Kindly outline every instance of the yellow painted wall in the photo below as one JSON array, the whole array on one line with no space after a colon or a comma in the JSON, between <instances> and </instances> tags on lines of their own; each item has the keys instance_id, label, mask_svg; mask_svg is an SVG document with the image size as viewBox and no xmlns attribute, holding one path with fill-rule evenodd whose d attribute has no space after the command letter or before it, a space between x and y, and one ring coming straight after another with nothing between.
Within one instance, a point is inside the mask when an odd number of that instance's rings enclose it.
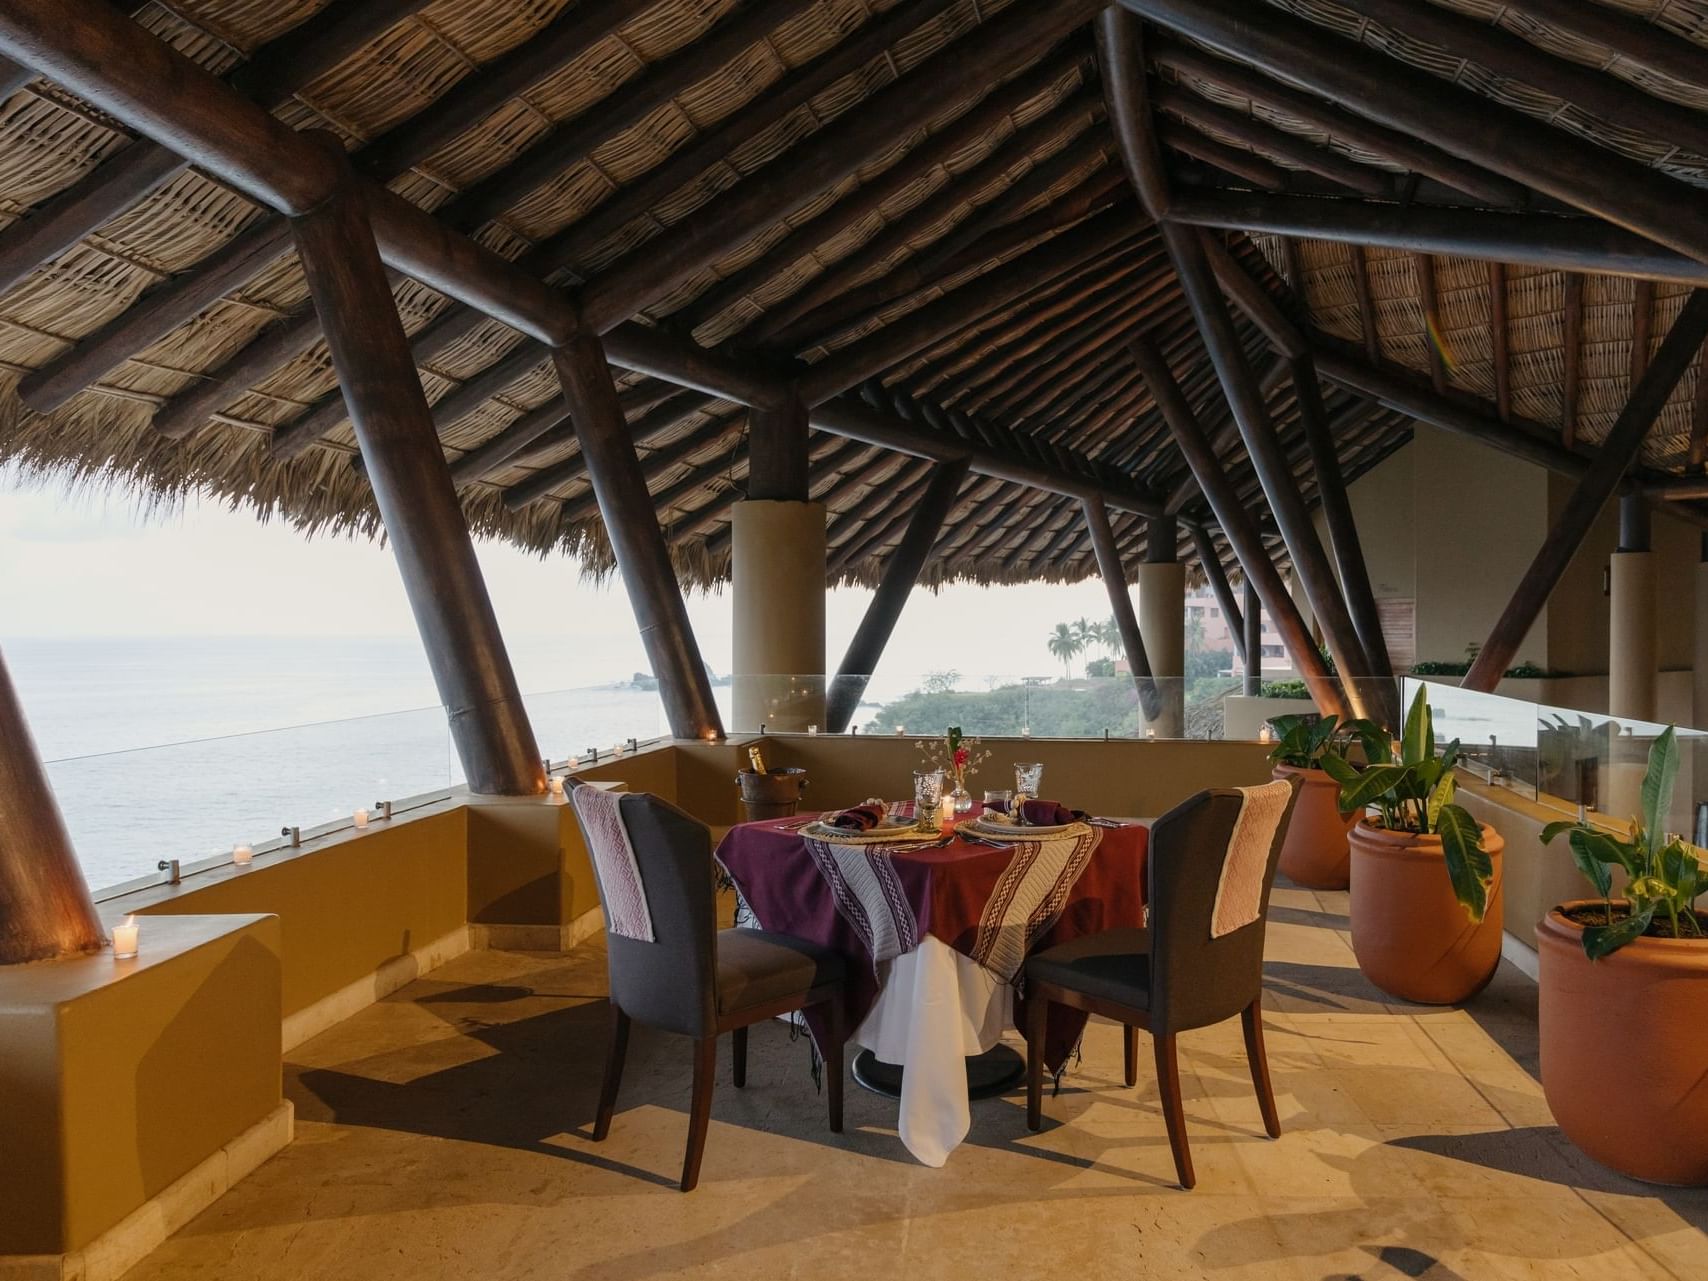
<instances>
[{"instance_id":1,"label":"yellow painted wall","mask_svg":"<svg viewBox=\"0 0 1708 1281\"><path fill-rule=\"evenodd\" d=\"M424 816L404 816L356 835L353 831L292 855L262 856L246 871L227 869L213 878L198 877L144 908L126 905L141 894L108 901L104 906L116 912L175 915L263 912L279 916L283 962L283 1013L288 1016L376 971L386 962L462 928L469 919L467 875L468 811L461 806Z\"/></svg>"},{"instance_id":2,"label":"yellow painted wall","mask_svg":"<svg viewBox=\"0 0 1708 1281\"><path fill-rule=\"evenodd\" d=\"M273 917L151 917L142 924L140 956L134 961L117 961L108 953L0 970L0 1232L0 1254L60 1254L80 1249L280 1106L280 928Z\"/></svg>"}]
</instances>

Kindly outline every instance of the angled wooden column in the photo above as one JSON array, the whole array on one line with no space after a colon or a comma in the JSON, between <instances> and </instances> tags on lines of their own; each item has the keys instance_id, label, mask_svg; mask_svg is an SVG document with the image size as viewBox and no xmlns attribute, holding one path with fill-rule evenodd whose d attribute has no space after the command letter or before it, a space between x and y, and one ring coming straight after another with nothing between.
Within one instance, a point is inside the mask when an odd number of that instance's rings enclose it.
<instances>
[{"instance_id":1,"label":"angled wooden column","mask_svg":"<svg viewBox=\"0 0 1708 1281\"><path fill-rule=\"evenodd\" d=\"M1325 519L1348 612L1367 662L1371 696L1387 725L1398 728L1402 712L1357 525L1355 521L1312 357L1307 354L1291 360L1290 367L1300 414L1317 483L1318 497Z\"/></svg>"},{"instance_id":2,"label":"angled wooden column","mask_svg":"<svg viewBox=\"0 0 1708 1281\"><path fill-rule=\"evenodd\" d=\"M1347 704L1318 651L1309 630L1270 558L1250 512L1243 506L1167 363L1150 338L1139 338L1131 346L1132 354L1175 440L1249 580L1255 580L1259 594L1320 711L1345 716ZM1250 628L1250 608L1246 620Z\"/></svg>"},{"instance_id":3,"label":"angled wooden column","mask_svg":"<svg viewBox=\"0 0 1708 1281\"><path fill-rule=\"evenodd\" d=\"M337 159L346 176L327 199L290 223L306 277L350 411L359 449L470 788L476 792L521 795L545 790L541 760L450 475L369 223L366 202L339 150Z\"/></svg>"},{"instance_id":4,"label":"angled wooden column","mask_svg":"<svg viewBox=\"0 0 1708 1281\"><path fill-rule=\"evenodd\" d=\"M1252 578L1248 573L1243 582L1244 609L1242 618L1243 628L1243 673L1242 692L1247 696L1260 697L1262 684L1262 604Z\"/></svg>"},{"instance_id":5,"label":"angled wooden column","mask_svg":"<svg viewBox=\"0 0 1708 1281\"><path fill-rule=\"evenodd\" d=\"M553 361L577 434L586 469L613 552L675 738L723 737L723 727L666 543L620 405L601 341L584 333L553 351Z\"/></svg>"},{"instance_id":6,"label":"angled wooden column","mask_svg":"<svg viewBox=\"0 0 1708 1281\"><path fill-rule=\"evenodd\" d=\"M1100 575L1104 582L1133 680L1137 689L1144 721L1166 737L1179 737L1180 727L1166 725L1168 708L1162 689L1153 676L1144 638L1126 581L1125 572L1111 526L1106 506L1097 497L1086 497L1081 504ZM1164 734L1164 728L1171 728L1173 732Z\"/></svg>"},{"instance_id":7,"label":"angled wooden column","mask_svg":"<svg viewBox=\"0 0 1708 1281\"><path fill-rule=\"evenodd\" d=\"M1609 688L1608 707L1609 715L1651 721L1656 718L1656 688L1658 663L1656 599L1656 557L1652 550L1650 509L1639 494L1622 495L1619 506L1620 537L1609 564Z\"/></svg>"},{"instance_id":8,"label":"angled wooden column","mask_svg":"<svg viewBox=\"0 0 1708 1281\"><path fill-rule=\"evenodd\" d=\"M1186 571L1178 556L1178 518L1172 514L1151 518L1146 524L1145 557L1133 570L1139 592L1138 609L1139 624L1149 659L1158 712L1148 716L1147 732L1153 731L1159 737L1185 737L1185 615Z\"/></svg>"},{"instance_id":9,"label":"angled wooden column","mask_svg":"<svg viewBox=\"0 0 1708 1281\"><path fill-rule=\"evenodd\" d=\"M1465 688L1491 692L1515 658L1526 635L1587 534L1639 452L1644 438L1708 334L1708 291L1697 290L1692 293L1562 511L1462 683Z\"/></svg>"},{"instance_id":10,"label":"angled wooden column","mask_svg":"<svg viewBox=\"0 0 1708 1281\"><path fill-rule=\"evenodd\" d=\"M831 733L846 733L863 693L879 661L908 598L948 516L955 505L968 469L965 459L937 464L895 551L886 564L873 597L830 686L826 697L826 724Z\"/></svg>"},{"instance_id":11,"label":"angled wooden column","mask_svg":"<svg viewBox=\"0 0 1708 1281\"><path fill-rule=\"evenodd\" d=\"M1151 130L1151 114L1145 87L1140 24L1134 15L1113 4L1100 14L1096 27L1098 61L1108 110L1134 189L1157 224L1204 343L1290 555L1302 579L1340 671L1347 674L1346 693L1357 715L1373 714L1372 692L1360 678L1368 675L1369 665L1266 409L1262 392L1236 333L1227 304L1215 282L1204 245L1206 234L1168 221L1166 176Z\"/></svg>"},{"instance_id":12,"label":"angled wooden column","mask_svg":"<svg viewBox=\"0 0 1708 1281\"><path fill-rule=\"evenodd\" d=\"M1246 653L1243 614L1208 530L1201 525L1193 524L1190 528L1201 568L1222 612L1236 653L1243 664L1246 660Z\"/></svg>"},{"instance_id":13,"label":"angled wooden column","mask_svg":"<svg viewBox=\"0 0 1708 1281\"><path fill-rule=\"evenodd\" d=\"M750 409L747 499L734 504L731 514L731 585L733 657L732 725L743 732L769 727L800 732L824 721L826 554L825 506L809 501L809 431L805 407L793 397L784 406Z\"/></svg>"},{"instance_id":14,"label":"angled wooden column","mask_svg":"<svg viewBox=\"0 0 1708 1281\"><path fill-rule=\"evenodd\" d=\"M0 655L0 966L92 952L104 946L105 937L84 877L5 664Z\"/></svg>"}]
</instances>

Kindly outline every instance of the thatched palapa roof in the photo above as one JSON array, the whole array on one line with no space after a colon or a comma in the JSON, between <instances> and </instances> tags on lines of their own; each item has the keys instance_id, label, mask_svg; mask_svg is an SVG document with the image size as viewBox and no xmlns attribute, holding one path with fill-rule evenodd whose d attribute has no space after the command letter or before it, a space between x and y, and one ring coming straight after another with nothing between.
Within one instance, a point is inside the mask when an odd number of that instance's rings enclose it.
<instances>
[{"instance_id":1,"label":"thatched palapa roof","mask_svg":"<svg viewBox=\"0 0 1708 1281\"><path fill-rule=\"evenodd\" d=\"M1161 238L1134 198L1105 104L1087 4L1018 0L198 0L115 1L136 23L297 127L331 131L365 174L554 285L584 294L636 277L650 256L717 223L722 205L757 182L780 193L772 207L663 287L637 292L629 321L783 375L877 346L886 363L849 394L922 432L975 441L1076 474L1113 477L1180 513L1183 552L1208 513L1127 346L1140 333L1158 343L1242 496L1261 514L1265 500ZM1550 131L1561 149L1605 159L1608 189L1700 202L1708 164L1708 5L1689 1L1248 0L1250 16L1378 78L1426 77L1447 98L1483 104L1489 135L1461 147L1337 94L1307 66L1283 76L1256 38L1248 51L1185 5L1140 0L1148 98L1182 220L1211 228L1230 259L1318 348L1334 448L1350 480L1406 442L1416 414L1515 447L1557 451L1562 468L1595 452L1704 269L1676 235L1487 151L1509 121ZM377 517L299 263L281 219L47 81L17 73L0 108L0 458L32 472L135 487L164 499L199 489L310 531L377 533ZM400 275L394 291L472 529L604 570L611 556L545 347ZM728 575L730 506L745 494L748 410L733 402L622 370L618 389L679 573L692 585ZM925 579L1074 580L1096 571L1076 502L1008 479L969 474ZM869 583L900 538L931 462L819 430L812 437L812 494L829 505L832 577ZM1693 368L1676 386L1643 447L1639 482L1658 492L1699 470L1708 450L1708 383ZM1294 387L1264 328L1241 314L1239 334L1306 502L1318 495ZM1116 541L1133 560L1149 551L1150 521L1117 512ZM854 125L877 122L882 141L850 150Z\"/></svg>"}]
</instances>

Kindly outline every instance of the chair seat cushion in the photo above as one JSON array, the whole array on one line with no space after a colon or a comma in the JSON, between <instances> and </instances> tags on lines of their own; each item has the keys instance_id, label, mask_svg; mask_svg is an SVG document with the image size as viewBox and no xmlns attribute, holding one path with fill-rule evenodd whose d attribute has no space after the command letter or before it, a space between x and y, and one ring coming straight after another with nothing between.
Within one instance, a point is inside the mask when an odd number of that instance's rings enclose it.
<instances>
[{"instance_id":1,"label":"chair seat cushion","mask_svg":"<svg viewBox=\"0 0 1708 1281\"><path fill-rule=\"evenodd\" d=\"M1103 931L1074 939L1029 957L1025 967L1026 979L1052 984L1094 997L1142 1010L1150 1009L1150 942L1147 928L1125 928Z\"/></svg>"},{"instance_id":2,"label":"chair seat cushion","mask_svg":"<svg viewBox=\"0 0 1708 1281\"><path fill-rule=\"evenodd\" d=\"M761 1006L794 995L801 995L820 985L841 982L845 975L845 960L838 954L796 936L753 929L737 928L720 930L717 940L717 987L719 1012L725 1014Z\"/></svg>"}]
</instances>

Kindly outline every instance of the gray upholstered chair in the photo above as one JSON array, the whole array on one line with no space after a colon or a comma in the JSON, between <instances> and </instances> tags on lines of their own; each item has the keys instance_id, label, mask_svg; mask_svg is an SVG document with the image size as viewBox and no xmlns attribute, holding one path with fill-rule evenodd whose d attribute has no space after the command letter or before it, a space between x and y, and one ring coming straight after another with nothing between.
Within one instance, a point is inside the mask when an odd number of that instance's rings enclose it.
<instances>
[{"instance_id":1,"label":"gray upholstered chair","mask_svg":"<svg viewBox=\"0 0 1708 1281\"><path fill-rule=\"evenodd\" d=\"M611 793L583 785L571 794L591 854L606 919L612 1020L609 1048L593 1136L597 1142L608 1134L621 1078L631 1020L690 1037L695 1041L690 1125L680 1188L689 1192L696 1185L709 1121L718 1035L732 1031L735 1086L745 1085L747 1026L791 1012L819 1006L828 1032L822 1050L832 1132L842 1131L843 1044L845 1036L843 957L797 937L751 929L717 929L712 839L706 825L653 795Z\"/></svg>"},{"instance_id":2,"label":"gray upholstered chair","mask_svg":"<svg viewBox=\"0 0 1708 1281\"><path fill-rule=\"evenodd\" d=\"M1265 920L1282 838L1297 795L1297 780L1244 789L1215 789L1196 794L1155 821L1148 846L1148 925L1087 935L1031 956L1024 969L1028 1056L1028 1127L1040 1129L1045 1020L1051 1002L1065 1005L1123 1023L1126 1086L1137 1084L1137 1028L1152 1032L1161 1101L1180 1184L1189 1190L1195 1182L1183 1115L1176 1047L1178 1033L1241 1016L1250 1070L1267 1133L1276 1138L1280 1132L1262 1039L1261 998Z\"/></svg>"}]
</instances>

